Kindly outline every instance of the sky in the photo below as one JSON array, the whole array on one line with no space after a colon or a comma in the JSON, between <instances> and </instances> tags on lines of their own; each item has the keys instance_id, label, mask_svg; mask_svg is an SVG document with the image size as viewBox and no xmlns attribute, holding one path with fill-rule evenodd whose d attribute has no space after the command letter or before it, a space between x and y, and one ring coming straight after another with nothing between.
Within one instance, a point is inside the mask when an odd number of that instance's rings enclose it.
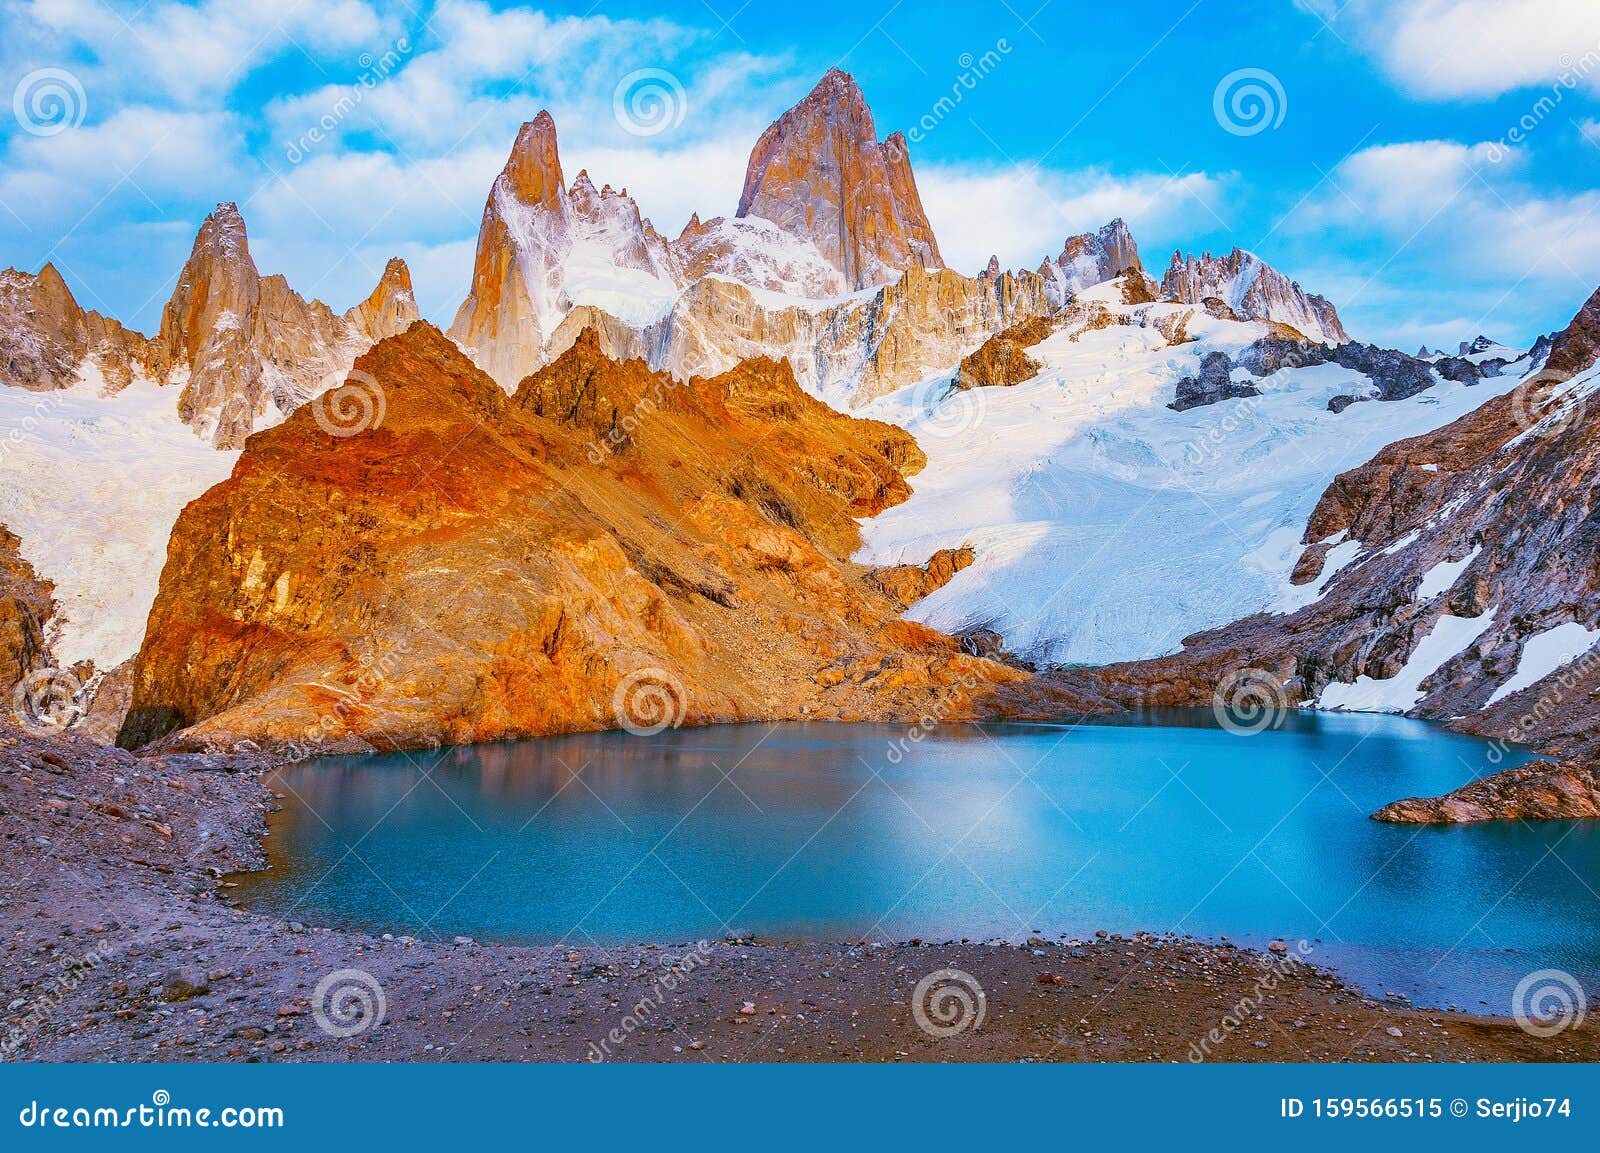
<instances>
[{"instance_id":1,"label":"sky","mask_svg":"<svg viewBox=\"0 0 1600 1153\"><path fill-rule=\"evenodd\" d=\"M918 186L948 265L974 273L995 253L1007 267L1034 267L1066 237L1123 216L1158 277L1174 251L1248 249L1334 303L1355 338L1406 348L1454 345L1481 332L1513 344L1564 325L1600 281L1600 4L1590 0L1145 0L1137 4L974 0L946 6L900 0L808 0L803 4L710 0L520 5L481 0L7 0L0 15L0 85L13 99L0 113L0 263L31 271L52 260L83 304L153 332L202 218L221 200L241 205L257 266L341 310L367 295L391 255L407 258L424 315L446 325L466 292L483 201L521 123L546 108L556 117L564 171L628 189L661 232L675 236L694 210L704 218L735 210L749 149L761 131L835 65L857 77L881 133L906 131Z\"/></svg>"}]
</instances>

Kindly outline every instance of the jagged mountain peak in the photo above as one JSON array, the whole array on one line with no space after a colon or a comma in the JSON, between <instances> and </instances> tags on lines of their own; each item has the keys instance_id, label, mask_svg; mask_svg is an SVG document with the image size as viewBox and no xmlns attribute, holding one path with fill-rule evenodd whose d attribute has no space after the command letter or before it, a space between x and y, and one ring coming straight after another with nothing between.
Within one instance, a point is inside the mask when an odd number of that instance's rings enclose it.
<instances>
[{"instance_id":1,"label":"jagged mountain peak","mask_svg":"<svg viewBox=\"0 0 1600 1153\"><path fill-rule=\"evenodd\" d=\"M75 301L70 289L59 271L53 262L47 261L41 268L36 277L37 284L44 290L55 293L64 293L68 299ZM9 273L15 270L7 269Z\"/></svg>"},{"instance_id":2,"label":"jagged mountain peak","mask_svg":"<svg viewBox=\"0 0 1600 1153\"><path fill-rule=\"evenodd\" d=\"M246 224L235 203L220 204L202 223L152 344L149 361L154 379L183 385L178 406L180 418L220 448L237 448L257 426L280 419L343 375L366 344L407 327L417 316L408 267L399 258L389 261L375 291L341 317L320 301L302 298L281 274L261 275L250 255Z\"/></svg>"},{"instance_id":3,"label":"jagged mountain peak","mask_svg":"<svg viewBox=\"0 0 1600 1153\"><path fill-rule=\"evenodd\" d=\"M942 259L915 185L905 138L897 132L879 144L871 112L856 81L840 69L831 69L804 99L782 114L760 137L751 153L736 218L760 217L813 244L855 290L892 281L910 267L943 268Z\"/></svg>"},{"instance_id":4,"label":"jagged mountain peak","mask_svg":"<svg viewBox=\"0 0 1600 1153\"><path fill-rule=\"evenodd\" d=\"M500 178L506 188L522 203L554 209L560 205L565 195L555 121L548 111L540 111L534 119L522 125Z\"/></svg>"},{"instance_id":5,"label":"jagged mountain peak","mask_svg":"<svg viewBox=\"0 0 1600 1153\"><path fill-rule=\"evenodd\" d=\"M1116 218L1095 231L1067 237L1058 258L1044 258L1037 273L1045 279L1052 299L1059 305L1074 293L1114 278L1130 268L1143 272L1137 246L1124 220Z\"/></svg>"},{"instance_id":6,"label":"jagged mountain peak","mask_svg":"<svg viewBox=\"0 0 1600 1153\"><path fill-rule=\"evenodd\" d=\"M1202 304L1208 300L1218 300L1241 319L1273 321L1292 327L1311 340L1327 344L1341 344L1350 341L1332 303L1318 295L1305 293L1301 286L1250 251L1234 246L1224 258L1205 251L1198 257L1175 250L1161 285L1162 298L1184 304Z\"/></svg>"},{"instance_id":7,"label":"jagged mountain peak","mask_svg":"<svg viewBox=\"0 0 1600 1153\"><path fill-rule=\"evenodd\" d=\"M390 258L377 284L366 299L349 310L343 319L370 343L404 331L419 317L408 266L401 257Z\"/></svg>"}]
</instances>

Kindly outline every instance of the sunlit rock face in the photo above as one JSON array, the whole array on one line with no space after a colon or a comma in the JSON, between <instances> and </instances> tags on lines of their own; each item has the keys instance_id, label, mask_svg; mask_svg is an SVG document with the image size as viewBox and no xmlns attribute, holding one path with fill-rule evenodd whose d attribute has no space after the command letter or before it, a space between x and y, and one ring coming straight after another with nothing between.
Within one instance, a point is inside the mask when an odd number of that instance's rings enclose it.
<instances>
[{"instance_id":1,"label":"sunlit rock face","mask_svg":"<svg viewBox=\"0 0 1600 1153\"><path fill-rule=\"evenodd\" d=\"M593 329L509 396L436 329L420 323L362 356L355 370L386 397L383 419L334 435L306 408L250 439L231 477L183 510L133 676L133 699L120 741L198 747L241 740L315 745L348 740L389 748L641 725L811 717L914 720L930 708L967 716L977 695L1024 674L965 653L954 638L896 619L899 605L847 558L860 545L859 521L905 499L923 456L908 433L889 425L846 417L802 392L785 364L755 359L716 377L681 381L605 355Z\"/></svg>"},{"instance_id":2,"label":"sunlit rock face","mask_svg":"<svg viewBox=\"0 0 1600 1153\"><path fill-rule=\"evenodd\" d=\"M758 140L749 161L737 216L765 218L791 234L810 241L841 274L850 289L868 288L894 280L908 268L936 269L944 266L913 179L905 138L898 132L878 143L873 119L859 87L848 74L833 68L801 102L782 115Z\"/></svg>"},{"instance_id":3,"label":"sunlit rock face","mask_svg":"<svg viewBox=\"0 0 1600 1153\"><path fill-rule=\"evenodd\" d=\"M418 317L408 272L402 260L391 261L371 297L341 316L320 301L303 299L281 275L261 276L251 256L245 223L235 204L223 204L203 222L151 345L150 372L161 383L182 386L178 415L219 448L239 448L252 430L277 421L338 381L372 340L401 331Z\"/></svg>"}]
</instances>

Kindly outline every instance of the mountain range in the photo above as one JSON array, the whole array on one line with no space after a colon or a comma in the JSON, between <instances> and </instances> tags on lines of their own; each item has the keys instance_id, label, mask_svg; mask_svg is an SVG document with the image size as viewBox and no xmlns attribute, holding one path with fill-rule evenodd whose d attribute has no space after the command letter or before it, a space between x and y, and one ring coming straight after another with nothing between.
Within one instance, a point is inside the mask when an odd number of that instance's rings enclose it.
<instances>
[{"instance_id":1,"label":"mountain range","mask_svg":"<svg viewBox=\"0 0 1600 1153\"><path fill-rule=\"evenodd\" d=\"M342 314L257 270L238 208L225 203L204 221L153 338L79 306L54 266L0 277L0 418L37 425L14 448L0 654L18 674L59 662L123 686L125 744L194 747L237 741L383 747L610 727L630 677L663 678L683 720L1014 715L1207 700L1232 659L1256 652L1287 706L1402 708L1495 728L1496 708L1555 674L1548 656L1600 638L1600 613L1568 548L1589 538L1580 433L1528 437L1525 430L1587 397L1596 347L1592 308L1529 351L1465 339L1457 355L1400 352L1352 341L1333 306L1250 252L1175 254L1157 279L1122 219L1069 238L1034 269L947 269L921 202L905 137L879 133L856 81L835 69L755 142L733 217L691 218L675 238L659 232L625 190L564 174L554 119L543 112L523 126L486 198L468 293L446 332L420 321L405 263L391 260L368 298ZM1483 500L1512 474L1558 503ZM59 476L75 477L74 517L62 517ZM1439 527L1470 506L1473 528Z\"/></svg>"}]
</instances>

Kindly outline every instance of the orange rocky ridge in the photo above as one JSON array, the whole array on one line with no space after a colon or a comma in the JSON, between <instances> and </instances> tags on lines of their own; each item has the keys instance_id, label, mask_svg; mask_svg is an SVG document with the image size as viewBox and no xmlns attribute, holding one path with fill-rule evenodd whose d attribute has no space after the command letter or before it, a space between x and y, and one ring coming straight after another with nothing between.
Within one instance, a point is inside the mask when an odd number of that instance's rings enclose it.
<instances>
[{"instance_id":1,"label":"orange rocky ridge","mask_svg":"<svg viewBox=\"0 0 1600 1153\"><path fill-rule=\"evenodd\" d=\"M798 718L869 720L970 717L975 697L1025 674L964 653L957 639L896 619L897 606L847 559L860 542L856 520L903 500L924 456L903 430L838 414L799 389L787 365L755 359L715 378L682 381L606 357L591 330L509 396L436 329L421 321L362 355L348 384L249 440L232 476L187 507L175 527L118 743L173 748L223 747L244 740L317 749L402 747L610 728Z\"/></svg>"}]
</instances>

